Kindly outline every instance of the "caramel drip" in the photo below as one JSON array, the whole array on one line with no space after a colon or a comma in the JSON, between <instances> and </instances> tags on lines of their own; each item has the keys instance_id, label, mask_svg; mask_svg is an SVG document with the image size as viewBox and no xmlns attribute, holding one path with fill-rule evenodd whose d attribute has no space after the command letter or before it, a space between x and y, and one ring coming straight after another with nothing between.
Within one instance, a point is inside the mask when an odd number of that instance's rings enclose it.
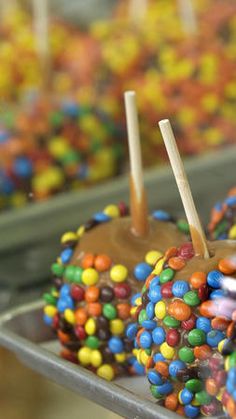
<instances>
[{"instance_id":1,"label":"caramel drip","mask_svg":"<svg viewBox=\"0 0 236 419\"><path fill-rule=\"evenodd\" d=\"M130 177L130 198L131 224L131 229L133 234L140 237L144 237L148 235L149 226L148 223L148 213L146 193L143 187L140 199L137 195L137 193L132 175Z\"/></svg>"},{"instance_id":2,"label":"caramel drip","mask_svg":"<svg viewBox=\"0 0 236 419\"><path fill-rule=\"evenodd\" d=\"M178 246L187 241L187 239L177 228L173 223L154 220L151 216L149 219L149 229L146 237L135 236L131 231L130 226L131 221L130 217L121 217L106 223L101 224L88 231L83 235L75 249L71 262L72 265L78 265L81 257L81 253L105 254L109 255L114 263L119 264L123 264L132 272L135 265L143 261L147 252L151 250L166 251L166 249L174 245Z\"/></svg>"},{"instance_id":3,"label":"caramel drip","mask_svg":"<svg viewBox=\"0 0 236 419\"><path fill-rule=\"evenodd\" d=\"M190 230L193 246L195 253L196 256L200 256L207 259L209 257L208 254L209 253L208 250L205 238L204 232L202 231L203 237L199 232L194 226L190 225Z\"/></svg>"}]
</instances>

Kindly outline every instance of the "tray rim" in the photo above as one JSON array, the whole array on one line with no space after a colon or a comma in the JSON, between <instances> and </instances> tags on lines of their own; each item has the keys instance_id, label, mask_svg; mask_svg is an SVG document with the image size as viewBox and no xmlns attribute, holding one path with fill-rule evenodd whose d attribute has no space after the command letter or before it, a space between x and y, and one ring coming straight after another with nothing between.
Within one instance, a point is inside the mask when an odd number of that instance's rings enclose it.
<instances>
[{"instance_id":1,"label":"tray rim","mask_svg":"<svg viewBox=\"0 0 236 419\"><path fill-rule=\"evenodd\" d=\"M29 313L35 310L43 308L44 303L41 299L6 311L0 315L0 345L8 349L15 354L22 363L40 374L62 386L89 399L94 402L126 418L135 419L178 419L179 415L160 406L150 400L146 399L139 395L137 396L131 390L124 388L115 382L108 382L90 372L84 368L62 359L48 350L10 330L8 330L7 323L22 314ZM223 416L217 417L209 417L212 419L219 419Z\"/></svg>"}]
</instances>

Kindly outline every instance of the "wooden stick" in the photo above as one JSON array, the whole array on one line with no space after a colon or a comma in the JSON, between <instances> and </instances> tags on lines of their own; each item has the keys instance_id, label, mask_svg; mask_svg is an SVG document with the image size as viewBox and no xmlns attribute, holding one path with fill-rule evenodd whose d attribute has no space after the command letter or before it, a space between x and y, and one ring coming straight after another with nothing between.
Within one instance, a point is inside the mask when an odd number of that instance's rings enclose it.
<instances>
[{"instance_id":1,"label":"wooden stick","mask_svg":"<svg viewBox=\"0 0 236 419\"><path fill-rule=\"evenodd\" d=\"M209 253L208 249L205 235L200 222L199 218L193 199L191 191L185 171L177 146L172 129L170 122L166 119L159 122L159 125L161 132L174 174L175 178L180 194L185 211L186 216L190 227L190 231L195 254L205 258L205 259L209 258Z\"/></svg>"},{"instance_id":2,"label":"wooden stick","mask_svg":"<svg viewBox=\"0 0 236 419\"><path fill-rule=\"evenodd\" d=\"M130 19L134 22L140 22L144 17L147 11L148 4L148 0L129 0L128 7L128 12Z\"/></svg>"},{"instance_id":3,"label":"wooden stick","mask_svg":"<svg viewBox=\"0 0 236 419\"><path fill-rule=\"evenodd\" d=\"M193 34L197 32L197 21L196 14L194 9L193 2L192 0L178 0L178 6L180 18L181 19L184 31L189 35Z\"/></svg>"},{"instance_id":4,"label":"wooden stick","mask_svg":"<svg viewBox=\"0 0 236 419\"><path fill-rule=\"evenodd\" d=\"M128 91L124 93L126 116L127 125L128 139L130 162L130 201L132 225L132 230L135 235L143 237L148 233L148 215L146 194L145 194L143 178L142 159L141 155L140 138L138 120L136 101L136 95L134 91Z\"/></svg>"},{"instance_id":5,"label":"wooden stick","mask_svg":"<svg viewBox=\"0 0 236 419\"><path fill-rule=\"evenodd\" d=\"M38 54L41 66L41 70L43 81L44 87L47 89L50 83L51 71L50 53L49 38L49 19L48 0L33 0L33 6L34 26L36 47Z\"/></svg>"}]
</instances>

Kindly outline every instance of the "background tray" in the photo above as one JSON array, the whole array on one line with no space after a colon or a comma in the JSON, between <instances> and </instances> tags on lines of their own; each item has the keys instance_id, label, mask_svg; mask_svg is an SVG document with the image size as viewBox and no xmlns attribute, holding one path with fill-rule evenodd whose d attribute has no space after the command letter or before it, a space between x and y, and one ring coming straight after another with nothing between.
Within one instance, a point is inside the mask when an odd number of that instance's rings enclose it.
<instances>
[{"instance_id":1,"label":"background tray","mask_svg":"<svg viewBox=\"0 0 236 419\"><path fill-rule=\"evenodd\" d=\"M81 367L72 364L60 358L54 353L56 348L53 335L49 328L44 325L42 318L42 301L38 301L10 311L0 316L0 344L14 352L21 361L27 366L59 384L73 391L78 393L108 409L126 418L139 419L178 419L179 416L154 403L149 394L148 386L145 377L121 378L109 383Z\"/></svg>"},{"instance_id":2,"label":"background tray","mask_svg":"<svg viewBox=\"0 0 236 419\"><path fill-rule=\"evenodd\" d=\"M102 184L84 191L67 193L53 198L47 202L29 205L23 209L10 211L0 215L0 230L1 234L0 249L0 284L7 284L7 286L16 287L34 285L48 280L50 264L54 261L58 253L60 235L67 230L74 229L88 218L88 214L92 214L111 202L115 203L124 200L128 201L128 178L124 176ZM224 196L228 188L236 184L236 147L231 147L225 150L187 160L185 164L197 206L204 222L208 220L210 208L216 201ZM145 175L145 182L147 187L150 211L156 208L164 208L172 213L183 213L182 206L173 176L169 167L164 167L147 171Z\"/></svg>"}]
</instances>

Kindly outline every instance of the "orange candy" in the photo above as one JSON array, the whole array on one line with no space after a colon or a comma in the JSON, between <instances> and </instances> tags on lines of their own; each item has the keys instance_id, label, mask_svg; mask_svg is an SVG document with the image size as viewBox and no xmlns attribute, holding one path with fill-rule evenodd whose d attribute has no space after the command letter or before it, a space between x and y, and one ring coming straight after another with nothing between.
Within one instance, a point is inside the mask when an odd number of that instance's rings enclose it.
<instances>
[{"instance_id":1,"label":"orange candy","mask_svg":"<svg viewBox=\"0 0 236 419\"><path fill-rule=\"evenodd\" d=\"M185 265L185 261L182 259L178 257L171 257L168 262L169 267L177 271L183 269Z\"/></svg>"},{"instance_id":2,"label":"orange candy","mask_svg":"<svg viewBox=\"0 0 236 419\"><path fill-rule=\"evenodd\" d=\"M230 417L234 418L236 413L236 404L232 398L230 398L227 402L227 411Z\"/></svg>"},{"instance_id":3,"label":"orange candy","mask_svg":"<svg viewBox=\"0 0 236 419\"><path fill-rule=\"evenodd\" d=\"M75 312L75 316L76 324L83 325L85 324L88 318L86 311L84 308L78 308Z\"/></svg>"},{"instance_id":4,"label":"orange candy","mask_svg":"<svg viewBox=\"0 0 236 419\"><path fill-rule=\"evenodd\" d=\"M165 407L170 410L172 411L176 411L176 410L178 406L178 398L177 394L173 393L166 396L165 403Z\"/></svg>"},{"instance_id":5,"label":"orange candy","mask_svg":"<svg viewBox=\"0 0 236 419\"><path fill-rule=\"evenodd\" d=\"M149 369L153 368L154 364L153 358L150 356L147 360L145 368L146 368L146 371L149 371Z\"/></svg>"},{"instance_id":6,"label":"orange candy","mask_svg":"<svg viewBox=\"0 0 236 419\"><path fill-rule=\"evenodd\" d=\"M232 322L228 325L227 329L226 334L228 338L231 338L233 336L234 330L234 326L235 328L234 322Z\"/></svg>"},{"instance_id":7,"label":"orange candy","mask_svg":"<svg viewBox=\"0 0 236 419\"><path fill-rule=\"evenodd\" d=\"M176 413L182 416L185 416L184 406L180 405L179 405L176 411Z\"/></svg>"},{"instance_id":8,"label":"orange candy","mask_svg":"<svg viewBox=\"0 0 236 419\"><path fill-rule=\"evenodd\" d=\"M70 336L60 330L58 330L57 333L59 339L62 344L67 343L70 341Z\"/></svg>"},{"instance_id":9,"label":"orange candy","mask_svg":"<svg viewBox=\"0 0 236 419\"><path fill-rule=\"evenodd\" d=\"M214 302L209 300L203 302L199 308L199 311L202 316L207 317L209 318L214 317Z\"/></svg>"},{"instance_id":10,"label":"orange candy","mask_svg":"<svg viewBox=\"0 0 236 419\"><path fill-rule=\"evenodd\" d=\"M89 268L94 266L95 256L93 254L89 253L85 254L81 262L82 267L85 269Z\"/></svg>"},{"instance_id":11,"label":"orange candy","mask_svg":"<svg viewBox=\"0 0 236 419\"><path fill-rule=\"evenodd\" d=\"M231 275L235 273L236 269L236 264L232 260L225 258L220 260L218 266L221 272L226 275Z\"/></svg>"},{"instance_id":12,"label":"orange candy","mask_svg":"<svg viewBox=\"0 0 236 419\"><path fill-rule=\"evenodd\" d=\"M188 305L183 302L179 300L175 300L170 304L168 308L168 312L171 316L180 321L183 321L188 320L191 315L191 309Z\"/></svg>"},{"instance_id":13,"label":"orange candy","mask_svg":"<svg viewBox=\"0 0 236 419\"><path fill-rule=\"evenodd\" d=\"M206 284L207 278L207 276L205 272L195 272L191 275L190 279L190 283L194 289L199 289L202 285Z\"/></svg>"},{"instance_id":14,"label":"orange candy","mask_svg":"<svg viewBox=\"0 0 236 419\"><path fill-rule=\"evenodd\" d=\"M211 325L213 329L221 330L222 331L226 330L230 322L230 321L224 318L220 317L216 317L211 321Z\"/></svg>"},{"instance_id":15,"label":"orange candy","mask_svg":"<svg viewBox=\"0 0 236 419\"><path fill-rule=\"evenodd\" d=\"M95 269L100 272L103 272L109 270L112 264L112 262L110 258L106 255L105 254L101 254L101 255L96 256L94 263Z\"/></svg>"},{"instance_id":16,"label":"orange candy","mask_svg":"<svg viewBox=\"0 0 236 419\"><path fill-rule=\"evenodd\" d=\"M118 316L120 319L125 320L129 318L130 316L130 312L131 308L130 304L126 303L120 303L115 307L117 308Z\"/></svg>"},{"instance_id":17,"label":"orange candy","mask_svg":"<svg viewBox=\"0 0 236 419\"><path fill-rule=\"evenodd\" d=\"M88 314L93 317L97 317L101 315L102 313L102 305L100 303L96 302L91 302L93 303L89 303L87 307Z\"/></svg>"},{"instance_id":18,"label":"orange candy","mask_svg":"<svg viewBox=\"0 0 236 419\"><path fill-rule=\"evenodd\" d=\"M165 253L165 259L169 259L177 255L178 250L177 247L170 247Z\"/></svg>"},{"instance_id":19,"label":"orange candy","mask_svg":"<svg viewBox=\"0 0 236 419\"><path fill-rule=\"evenodd\" d=\"M169 371L168 364L162 361L158 361L155 365L154 367L156 371L160 373L162 376L167 377L169 376Z\"/></svg>"},{"instance_id":20,"label":"orange candy","mask_svg":"<svg viewBox=\"0 0 236 419\"><path fill-rule=\"evenodd\" d=\"M156 275L154 274L150 274L146 279L145 284L146 288L149 288L150 283L152 280Z\"/></svg>"},{"instance_id":21,"label":"orange candy","mask_svg":"<svg viewBox=\"0 0 236 419\"><path fill-rule=\"evenodd\" d=\"M207 391L209 395L214 396L216 396L218 394L219 390L219 388L216 383L214 379L210 378L209 377L206 381L206 391Z\"/></svg>"},{"instance_id":22,"label":"orange candy","mask_svg":"<svg viewBox=\"0 0 236 419\"><path fill-rule=\"evenodd\" d=\"M98 287L95 286L91 286L87 288L85 292L85 300L89 303L96 302L98 300L100 291Z\"/></svg>"},{"instance_id":23,"label":"orange candy","mask_svg":"<svg viewBox=\"0 0 236 419\"><path fill-rule=\"evenodd\" d=\"M212 354L211 348L207 345L205 344L203 345L194 347L194 355L196 359L203 360L209 359Z\"/></svg>"}]
</instances>

